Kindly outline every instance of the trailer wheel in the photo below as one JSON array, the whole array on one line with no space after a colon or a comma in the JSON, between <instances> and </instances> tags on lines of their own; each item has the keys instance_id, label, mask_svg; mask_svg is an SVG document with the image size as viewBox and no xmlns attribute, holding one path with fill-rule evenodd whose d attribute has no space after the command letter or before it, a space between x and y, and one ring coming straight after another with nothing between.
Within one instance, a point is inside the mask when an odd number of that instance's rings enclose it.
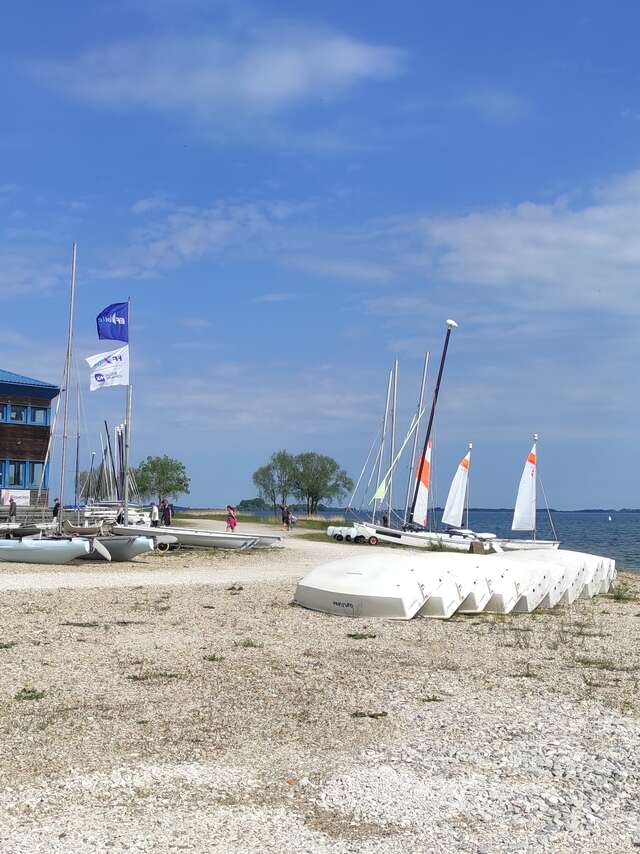
<instances>
[{"instance_id":1,"label":"trailer wheel","mask_svg":"<svg viewBox=\"0 0 640 854\"><path fill-rule=\"evenodd\" d=\"M336 534L335 537L335 539L339 542L343 541L344 538L342 534Z\"/></svg>"},{"instance_id":2,"label":"trailer wheel","mask_svg":"<svg viewBox=\"0 0 640 854\"><path fill-rule=\"evenodd\" d=\"M352 541L352 539L351 535L347 534L346 536L345 534L345 541L350 542Z\"/></svg>"},{"instance_id":3,"label":"trailer wheel","mask_svg":"<svg viewBox=\"0 0 640 854\"><path fill-rule=\"evenodd\" d=\"M162 553L164 553L168 551L171 545L167 542L161 542L157 544L157 549Z\"/></svg>"},{"instance_id":4,"label":"trailer wheel","mask_svg":"<svg viewBox=\"0 0 640 854\"><path fill-rule=\"evenodd\" d=\"M364 535L357 535L354 540L355 543L359 544L363 544L367 541Z\"/></svg>"},{"instance_id":5,"label":"trailer wheel","mask_svg":"<svg viewBox=\"0 0 640 854\"><path fill-rule=\"evenodd\" d=\"M368 544L374 546L378 544L378 538L375 536L371 536L368 540Z\"/></svg>"}]
</instances>

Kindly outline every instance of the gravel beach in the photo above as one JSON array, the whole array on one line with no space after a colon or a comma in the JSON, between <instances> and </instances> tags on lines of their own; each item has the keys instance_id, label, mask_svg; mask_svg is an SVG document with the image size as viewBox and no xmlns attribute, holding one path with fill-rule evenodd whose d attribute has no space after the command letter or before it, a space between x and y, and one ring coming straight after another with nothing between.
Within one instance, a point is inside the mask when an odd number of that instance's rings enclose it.
<instances>
[{"instance_id":1,"label":"gravel beach","mask_svg":"<svg viewBox=\"0 0 640 854\"><path fill-rule=\"evenodd\" d=\"M129 564L81 564L59 568L0 565L0 851L4 854L92 852L382 852L628 852L640 848L640 599L603 597L551 612L502 618L477 616L441 622L418 618L406 623L326 617L291 605L296 579L320 561L353 554L354 547L290 536L283 548L247 554L187 551L147 556ZM640 598L640 576L620 573L627 589Z\"/></svg>"}]
</instances>

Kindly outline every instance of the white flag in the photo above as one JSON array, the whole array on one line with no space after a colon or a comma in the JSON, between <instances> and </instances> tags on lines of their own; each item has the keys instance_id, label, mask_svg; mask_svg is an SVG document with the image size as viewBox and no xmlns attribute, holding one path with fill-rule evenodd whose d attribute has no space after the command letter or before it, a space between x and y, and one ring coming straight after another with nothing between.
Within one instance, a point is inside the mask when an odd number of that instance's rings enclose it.
<instances>
[{"instance_id":1,"label":"white flag","mask_svg":"<svg viewBox=\"0 0 640 854\"><path fill-rule=\"evenodd\" d=\"M126 345L115 350L94 355L85 359L91 368L90 387L91 391L110 386L129 384L129 347Z\"/></svg>"}]
</instances>

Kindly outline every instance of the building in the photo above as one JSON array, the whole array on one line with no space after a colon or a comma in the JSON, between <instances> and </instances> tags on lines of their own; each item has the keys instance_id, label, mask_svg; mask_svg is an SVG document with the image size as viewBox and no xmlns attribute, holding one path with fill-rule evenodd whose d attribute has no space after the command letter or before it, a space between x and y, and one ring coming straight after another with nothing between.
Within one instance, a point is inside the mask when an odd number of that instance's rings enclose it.
<instances>
[{"instance_id":1,"label":"building","mask_svg":"<svg viewBox=\"0 0 640 854\"><path fill-rule=\"evenodd\" d=\"M0 504L7 505L12 494L19 506L35 505L41 480L44 490L40 502L48 502L48 472L45 468L46 455L50 437L51 403L61 391L57 386L0 369Z\"/></svg>"}]
</instances>

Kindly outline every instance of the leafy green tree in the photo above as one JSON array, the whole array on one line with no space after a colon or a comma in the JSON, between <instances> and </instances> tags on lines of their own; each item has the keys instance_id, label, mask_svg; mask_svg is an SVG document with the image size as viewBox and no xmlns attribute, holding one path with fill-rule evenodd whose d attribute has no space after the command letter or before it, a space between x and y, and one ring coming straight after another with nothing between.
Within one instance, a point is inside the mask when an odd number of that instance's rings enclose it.
<instances>
[{"instance_id":1,"label":"leafy green tree","mask_svg":"<svg viewBox=\"0 0 640 854\"><path fill-rule=\"evenodd\" d=\"M346 492L353 489L353 481L333 458L313 452L307 452L297 455L294 459L295 469L293 490L296 496L305 503L307 515L315 513L321 500L337 500Z\"/></svg>"},{"instance_id":2,"label":"leafy green tree","mask_svg":"<svg viewBox=\"0 0 640 854\"><path fill-rule=\"evenodd\" d=\"M270 463L261 467L254 472L252 478L254 483L258 489L263 499L266 499L273 508L274 514L276 514L277 500L277 485L273 465Z\"/></svg>"},{"instance_id":3,"label":"leafy green tree","mask_svg":"<svg viewBox=\"0 0 640 854\"><path fill-rule=\"evenodd\" d=\"M257 498L245 499L240 501L237 507L238 510L244 512L257 512L269 510L269 504L261 497L255 497Z\"/></svg>"},{"instance_id":4,"label":"leafy green tree","mask_svg":"<svg viewBox=\"0 0 640 854\"><path fill-rule=\"evenodd\" d=\"M149 498L156 495L159 500L177 496L181 494L188 494L190 490L190 479L187 475L185 467L183 463L166 455L161 456L148 456L135 470L135 480L141 496Z\"/></svg>"},{"instance_id":5,"label":"leafy green tree","mask_svg":"<svg viewBox=\"0 0 640 854\"><path fill-rule=\"evenodd\" d=\"M274 478L278 495L282 504L287 504L289 494L293 492L296 475L296 467L295 458L285 450L281 450L271 455L270 464L273 468Z\"/></svg>"}]
</instances>

